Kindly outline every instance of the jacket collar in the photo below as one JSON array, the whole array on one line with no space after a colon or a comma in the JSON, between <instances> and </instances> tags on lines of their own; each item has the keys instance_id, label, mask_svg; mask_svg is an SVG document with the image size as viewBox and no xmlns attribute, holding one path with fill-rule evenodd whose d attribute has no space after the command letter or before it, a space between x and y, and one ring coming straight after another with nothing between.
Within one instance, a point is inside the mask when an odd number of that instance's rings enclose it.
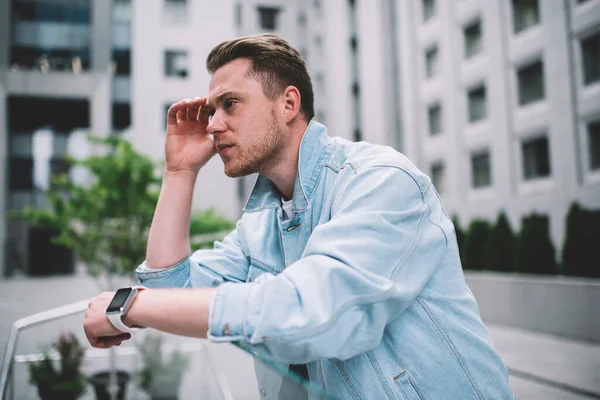
<instances>
[{"instance_id":1,"label":"jacket collar","mask_svg":"<svg viewBox=\"0 0 600 400\"><path fill-rule=\"evenodd\" d=\"M325 126L315 121L311 120L302 138L299 150L298 168L295 181L292 202L292 212L297 213L310 209L310 200L319 181L323 167L332 154L335 147L335 141L327 136L327 130ZM251 194L243 210L245 212L257 212L266 209L279 207L281 203L281 194L272 182L260 173Z\"/></svg>"}]
</instances>

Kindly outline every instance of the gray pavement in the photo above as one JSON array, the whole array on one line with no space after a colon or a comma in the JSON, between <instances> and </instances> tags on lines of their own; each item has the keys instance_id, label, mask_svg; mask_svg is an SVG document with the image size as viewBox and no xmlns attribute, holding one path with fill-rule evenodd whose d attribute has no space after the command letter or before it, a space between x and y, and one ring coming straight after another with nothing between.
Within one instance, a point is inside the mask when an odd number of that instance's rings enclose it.
<instances>
[{"instance_id":1,"label":"gray pavement","mask_svg":"<svg viewBox=\"0 0 600 400\"><path fill-rule=\"evenodd\" d=\"M495 345L509 369L510 383L517 399L559 399L563 400L600 399L600 345L570 340L554 336L488 323ZM13 322L22 317L68 303L90 298L99 293L99 286L81 271L76 276L44 278L16 278L8 280L0 280L0 356L3 357L10 328ZM216 362L225 373L245 374L249 383L241 386L238 379L232 387L234 394L242 394L241 398L248 398L250 392L255 392L251 359L232 348L211 348L211 352L218 355ZM82 314L41 327L33 328L22 336L18 349L18 354L38 352L40 344L50 342L60 329L73 330L83 341ZM182 390L194 394L196 382L190 381L183 384ZM194 361L194 368L206 370L208 363L204 361ZM28 396L15 398L36 398L32 391ZM137 392L132 398L146 398ZM24 369L21 373L23 380L26 373ZM187 338L180 343L190 343Z\"/></svg>"}]
</instances>

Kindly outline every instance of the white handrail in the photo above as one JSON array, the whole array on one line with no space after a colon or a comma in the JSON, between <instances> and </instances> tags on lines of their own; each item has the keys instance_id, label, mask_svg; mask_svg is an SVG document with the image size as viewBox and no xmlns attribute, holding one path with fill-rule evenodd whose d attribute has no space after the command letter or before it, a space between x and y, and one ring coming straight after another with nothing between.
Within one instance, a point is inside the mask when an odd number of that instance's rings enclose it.
<instances>
[{"instance_id":1,"label":"white handrail","mask_svg":"<svg viewBox=\"0 0 600 400\"><path fill-rule=\"evenodd\" d=\"M0 377L0 396L3 400L5 397L9 377L12 370L12 363L19 335L21 330L43 323L75 314L87 310L90 299L72 303L45 311L22 318L16 321L12 326L6 348L4 360Z\"/></svg>"},{"instance_id":2,"label":"white handrail","mask_svg":"<svg viewBox=\"0 0 600 400\"><path fill-rule=\"evenodd\" d=\"M0 376L0 399L5 399L9 379L11 375L13 362L29 362L41 359L42 355L38 354L15 356L15 351L19 335L21 331L27 328L47 322L72 315L77 313L86 311L91 299L87 299L62 306L25 317L18 320L12 325L7 346ZM226 400L234 400L231 391L222 371L214 363L212 367L221 393ZM205 346L200 343L185 343L181 348L184 352L197 351L204 351L210 364L212 359ZM107 355L104 350L92 349L86 351L86 357L95 358ZM131 355L137 353L137 349L127 347L122 349L116 349L123 353L127 352ZM175 349L165 348L167 353ZM57 354L50 354L54 357L61 357Z\"/></svg>"}]
</instances>

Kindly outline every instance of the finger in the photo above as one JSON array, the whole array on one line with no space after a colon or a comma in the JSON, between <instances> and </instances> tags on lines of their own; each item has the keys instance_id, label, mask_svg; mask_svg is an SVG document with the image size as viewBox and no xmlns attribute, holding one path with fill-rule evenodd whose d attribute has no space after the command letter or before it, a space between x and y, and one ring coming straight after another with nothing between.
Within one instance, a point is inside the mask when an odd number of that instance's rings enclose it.
<instances>
[{"instance_id":1,"label":"finger","mask_svg":"<svg viewBox=\"0 0 600 400\"><path fill-rule=\"evenodd\" d=\"M186 111L185 109L181 109L177 112L176 117L176 119L177 123L186 119Z\"/></svg>"},{"instance_id":2,"label":"finger","mask_svg":"<svg viewBox=\"0 0 600 400\"><path fill-rule=\"evenodd\" d=\"M189 120L197 120L199 109L198 107L193 106L187 109L186 118Z\"/></svg>"},{"instance_id":3,"label":"finger","mask_svg":"<svg viewBox=\"0 0 600 400\"><path fill-rule=\"evenodd\" d=\"M177 124L177 113L181 110L182 106L181 102L177 102L172 105L171 106L168 111L167 120L167 124L169 125L173 125Z\"/></svg>"}]
</instances>

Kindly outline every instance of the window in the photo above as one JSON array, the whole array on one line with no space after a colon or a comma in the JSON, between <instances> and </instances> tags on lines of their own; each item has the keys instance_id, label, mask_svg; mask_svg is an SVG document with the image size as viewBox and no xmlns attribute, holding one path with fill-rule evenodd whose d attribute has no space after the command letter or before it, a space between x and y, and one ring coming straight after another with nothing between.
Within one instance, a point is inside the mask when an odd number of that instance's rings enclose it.
<instances>
[{"instance_id":1,"label":"window","mask_svg":"<svg viewBox=\"0 0 600 400\"><path fill-rule=\"evenodd\" d=\"M518 87L519 105L523 106L533 102L541 100L545 98L544 78L543 73L544 75L543 65L541 60L517 70L518 71Z\"/></svg>"},{"instance_id":2,"label":"window","mask_svg":"<svg viewBox=\"0 0 600 400\"><path fill-rule=\"evenodd\" d=\"M164 21L170 24L176 24L186 22L188 13L187 0L164 0L164 11L163 15Z\"/></svg>"},{"instance_id":3,"label":"window","mask_svg":"<svg viewBox=\"0 0 600 400\"><path fill-rule=\"evenodd\" d=\"M540 23L538 0L513 0L513 17L514 33L516 34Z\"/></svg>"},{"instance_id":4,"label":"window","mask_svg":"<svg viewBox=\"0 0 600 400\"><path fill-rule=\"evenodd\" d=\"M179 77L184 78L188 76L188 55L186 51L180 51L166 50L165 53L165 76L170 77Z\"/></svg>"},{"instance_id":5,"label":"window","mask_svg":"<svg viewBox=\"0 0 600 400\"><path fill-rule=\"evenodd\" d=\"M597 33L582 40L581 45L582 50L584 83L586 86L594 83L600 81L600 32Z\"/></svg>"},{"instance_id":6,"label":"window","mask_svg":"<svg viewBox=\"0 0 600 400\"><path fill-rule=\"evenodd\" d=\"M438 55L439 51L437 46L433 46L427 50L425 55L426 77L431 78L437 75L438 69Z\"/></svg>"},{"instance_id":7,"label":"window","mask_svg":"<svg viewBox=\"0 0 600 400\"><path fill-rule=\"evenodd\" d=\"M273 30L277 29L277 19L280 9L275 7L258 6L259 19L260 27L265 30Z\"/></svg>"},{"instance_id":8,"label":"window","mask_svg":"<svg viewBox=\"0 0 600 400\"><path fill-rule=\"evenodd\" d=\"M470 58L477 54L481 52L483 48L483 44L481 26L481 21L478 20L474 23L468 26L464 30L465 52L465 58Z\"/></svg>"},{"instance_id":9,"label":"window","mask_svg":"<svg viewBox=\"0 0 600 400\"><path fill-rule=\"evenodd\" d=\"M440 104L437 103L428 107L428 112L429 132L431 136L439 135L442 131L442 109Z\"/></svg>"},{"instance_id":10,"label":"window","mask_svg":"<svg viewBox=\"0 0 600 400\"><path fill-rule=\"evenodd\" d=\"M479 188L486 187L491 185L491 176L490 157L489 152L487 150L472 154L471 158L472 178L472 184L473 188Z\"/></svg>"},{"instance_id":11,"label":"window","mask_svg":"<svg viewBox=\"0 0 600 400\"><path fill-rule=\"evenodd\" d=\"M528 180L542 178L550 176L549 142L547 137L542 137L538 138L525 140L522 143L523 171L523 179Z\"/></svg>"},{"instance_id":12,"label":"window","mask_svg":"<svg viewBox=\"0 0 600 400\"><path fill-rule=\"evenodd\" d=\"M600 121L595 121L595 122L588 124L588 143L590 154L590 170L600 170Z\"/></svg>"},{"instance_id":13,"label":"window","mask_svg":"<svg viewBox=\"0 0 600 400\"><path fill-rule=\"evenodd\" d=\"M115 75L120 76L129 76L131 72L131 53L129 49L113 49L113 60L115 68Z\"/></svg>"},{"instance_id":14,"label":"window","mask_svg":"<svg viewBox=\"0 0 600 400\"><path fill-rule=\"evenodd\" d=\"M435 16L435 0L423 0L422 2L423 14L423 19L426 23L428 21Z\"/></svg>"},{"instance_id":15,"label":"window","mask_svg":"<svg viewBox=\"0 0 600 400\"><path fill-rule=\"evenodd\" d=\"M468 92L468 114L469 122L476 122L485 119L487 116L486 94L486 90L485 86L481 86L476 88L472 89Z\"/></svg>"},{"instance_id":16,"label":"window","mask_svg":"<svg viewBox=\"0 0 600 400\"><path fill-rule=\"evenodd\" d=\"M112 21L118 23L131 23L131 4L130 0L114 0L112 8Z\"/></svg>"},{"instance_id":17,"label":"window","mask_svg":"<svg viewBox=\"0 0 600 400\"><path fill-rule=\"evenodd\" d=\"M131 107L129 103L112 103L112 126L113 130L119 131L128 128L131 124Z\"/></svg>"},{"instance_id":18,"label":"window","mask_svg":"<svg viewBox=\"0 0 600 400\"><path fill-rule=\"evenodd\" d=\"M438 193L442 194L444 191L444 164L441 162L436 162L431 165L431 180Z\"/></svg>"}]
</instances>

